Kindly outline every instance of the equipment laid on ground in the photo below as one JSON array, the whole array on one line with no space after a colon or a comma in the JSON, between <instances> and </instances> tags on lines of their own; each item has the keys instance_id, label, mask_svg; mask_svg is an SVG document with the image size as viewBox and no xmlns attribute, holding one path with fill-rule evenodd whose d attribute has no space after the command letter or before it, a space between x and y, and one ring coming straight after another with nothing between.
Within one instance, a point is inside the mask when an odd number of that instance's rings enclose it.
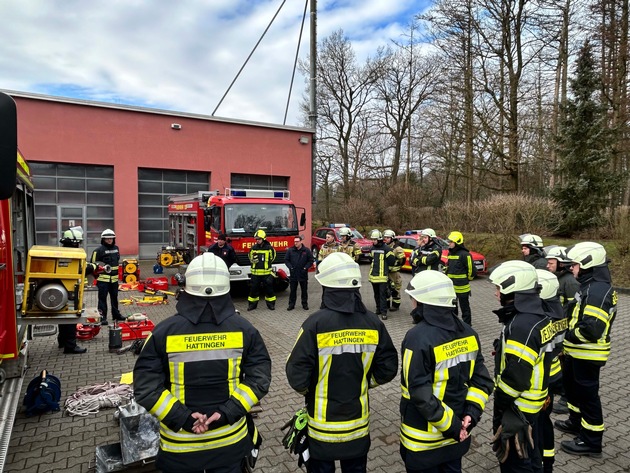
<instances>
[{"instance_id":1,"label":"equipment laid on ground","mask_svg":"<svg viewBox=\"0 0 630 473\"><path fill-rule=\"evenodd\" d=\"M90 340L94 338L100 331L101 326L100 321L100 314L97 316L87 318L86 323L82 324L77 324L76 329L76 335L77 339L82 340Z\"/></svg>"},{"instance_id":2,"label":"equipment laid on ground","mask_svg":"<svg viewBox=\"0 0 630 473\"><path fill-rule=\"evenodd\" d=\"M86 386L79 389L73 394L66 399L64 406L67 414L74 416L86 416L98 413L101 408L113 407L121 405L129 401L133 395L133 391L131 386L126 384L119 385L115 383L108 382L106 383Z\"/></svg>"},{"instance_id":3,"label":"equipment laid on ground","mask_svg":"<svg viewBox=\"0 0 630 473\"><path fill-rule=\"evenodd\" d=\"M109 342L108 347L110 353L114 352L121 348L122 348L122 329L117 322L113 324L115 325L109 326Z\"/></svg>"},{"instance_id":4,"label":"equipment laid on ground","mask_svg":"<svg viewBox=\"0 0 630 473\"><path fill-rule=\"evenodd\" d=\"M157 263L164 267L175 267L190 263L192 259L192 252L190 248L169 246L164 246L161 251L157 253Z\"/></svg>"},{"instance_id":5,"label":"equipment laid on ground","mask_svg":"<svg viewBox=\"0 0 630 473\"><path fill-rule=\"evenodd\" d=\"M36 376L29 384L24 399L23 404L26 408L25 412L28 417L35 415L41 415L50 412L56 412L60 410L59 403L61 395L61 384L59 379L43 370L40 375Z\"/></svg>"},{"instance_id":6,"label":"equipment laid on ground","mask_svg":"<svg viewBox=\"0 0 630 473\"><path fill-rule=\"evenodd\" d=\"M140 270L139 265L137 259L127 258L122 261L122 265L119 266L119 281L122 281L124 283L134 283L140 280Z\"/></svg>"},{"instance_id":7,"label":"equipment laid on ground","mask_svg":"<svg viewBox=\"0 0 630 473\"><path fill-rule=\"evenodd\" d=\"M156 277L154 278L147 278L144 283L145 287L145 292L146 290L159 291L168 291L169 288L168 279L167 277Z\"/></svg>"},{"instance_id":8,"label":"equipment laid on ground","mask_svg":"<svg viewBox=\"0 0 630 473\"><path fill-rule=\"evenodd\" d=\"M122 330L122 341L128 341L140 339L146 339L155 327L155 325L145 314L137 313L126 318L126 320L117 324Z\"/></svg>"}]
</instances>

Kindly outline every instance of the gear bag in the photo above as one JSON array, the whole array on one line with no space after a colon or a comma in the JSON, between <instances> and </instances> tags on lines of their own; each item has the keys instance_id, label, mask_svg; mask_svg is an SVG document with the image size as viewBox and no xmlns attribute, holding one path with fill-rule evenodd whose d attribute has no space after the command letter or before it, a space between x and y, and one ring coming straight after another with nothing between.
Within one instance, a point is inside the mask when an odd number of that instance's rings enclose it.
<instances>
[{"instance_id":1,"label":"gear bag","mask_svg":"<svg viewBox=\"0 0 630 473\"><path fill-rule=\"evenodd\" d=\"M56 412L60 410L59 403L61 395L61 384L59 379L43 370L40 375L36 376L29 384L27 388L23 403L26 409L25 412L28 417L35 415L39 415L51 412Z\"/></svg>"}]
</instances>

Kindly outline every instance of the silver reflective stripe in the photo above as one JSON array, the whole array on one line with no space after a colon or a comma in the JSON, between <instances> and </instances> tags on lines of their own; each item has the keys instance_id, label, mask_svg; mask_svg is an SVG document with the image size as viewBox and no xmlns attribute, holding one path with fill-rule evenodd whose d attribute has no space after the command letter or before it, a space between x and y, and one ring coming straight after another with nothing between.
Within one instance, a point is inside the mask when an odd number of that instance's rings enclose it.
<instances>
[{"instance_id":1,"label":"silver reflective stripe","mask_svg":"<svg viewBox=\"0 0 630 473\"><path fill-rule=\"evenodd\" d=\"M223 360L236 358L242 356L243 349L229 349L225 350L214 350L198 351L184 352L168 353L169 361L174 363L183 362L208 361Z\"/></svg>"},{"instance_id":2,"label":"silver reflective stripe","mask_svg":"<svg viewBox=\"0 0 630 473\"><path fill-rule=\"evenodd\" d=\"M377 347L376 345L368 344L353 344L351 345L344 345L332 347L328 347L320 348L318 352L320 356L331 355L338 355L344 353L352 353L357 354L362 353L375 352Z\"/></svg>"}]
</instances>

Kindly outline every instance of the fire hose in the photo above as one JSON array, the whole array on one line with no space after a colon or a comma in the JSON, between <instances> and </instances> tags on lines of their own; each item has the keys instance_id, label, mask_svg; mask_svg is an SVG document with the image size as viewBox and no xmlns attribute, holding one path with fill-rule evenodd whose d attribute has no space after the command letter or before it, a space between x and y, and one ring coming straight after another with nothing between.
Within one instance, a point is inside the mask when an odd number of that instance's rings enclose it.
<instances>
[{"instance_id":1,"label":"fire hose","mask_svg":"<svg viewBox=\"0 0 630 473\"><path fill-rule=\"evenodd\" d=\"M64 407L68 415L77 416L86 416L98 413L101 408L105 408L116 407L129 401L133 396L133 391L131 385L124 384L120 385L115 383L107 382L107 383L91 385L79 389L65 401Z\"/></svg>"}]
</instances>

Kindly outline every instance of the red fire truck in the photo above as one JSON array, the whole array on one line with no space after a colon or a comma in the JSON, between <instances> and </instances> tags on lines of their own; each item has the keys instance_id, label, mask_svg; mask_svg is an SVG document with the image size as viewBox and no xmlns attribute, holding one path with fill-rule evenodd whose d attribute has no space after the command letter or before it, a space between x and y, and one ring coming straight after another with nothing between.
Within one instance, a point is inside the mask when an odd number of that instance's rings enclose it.
<instances>
[{"instance_id":1,"label":"red fire truck","mask_svg":"<svg viewBox=\"0 0 630 473\"><path fill-rule=\"evenodd\" d=\"M215 242L220 233L225 233L236 254L237 262L229 268L232 282L249 281L250 271L249 252L254 243L254 232L259 229L264 230L271 245L276 249L277 255L274 265L276 276L276 289L283 290L288 286L288 269L284 263L286 251L293 243L293 238L305 229L306 218L305 209L294 205L290 198L289 190L247 190L227 188L224 194L209 191L169 197L168 209L170 232L170 246L163 249L158 259L164 262L166 253L172 255L166 258L166 262L177 260L179 255L186 260L205 251Z\"/></svg>"}]
</instances>

